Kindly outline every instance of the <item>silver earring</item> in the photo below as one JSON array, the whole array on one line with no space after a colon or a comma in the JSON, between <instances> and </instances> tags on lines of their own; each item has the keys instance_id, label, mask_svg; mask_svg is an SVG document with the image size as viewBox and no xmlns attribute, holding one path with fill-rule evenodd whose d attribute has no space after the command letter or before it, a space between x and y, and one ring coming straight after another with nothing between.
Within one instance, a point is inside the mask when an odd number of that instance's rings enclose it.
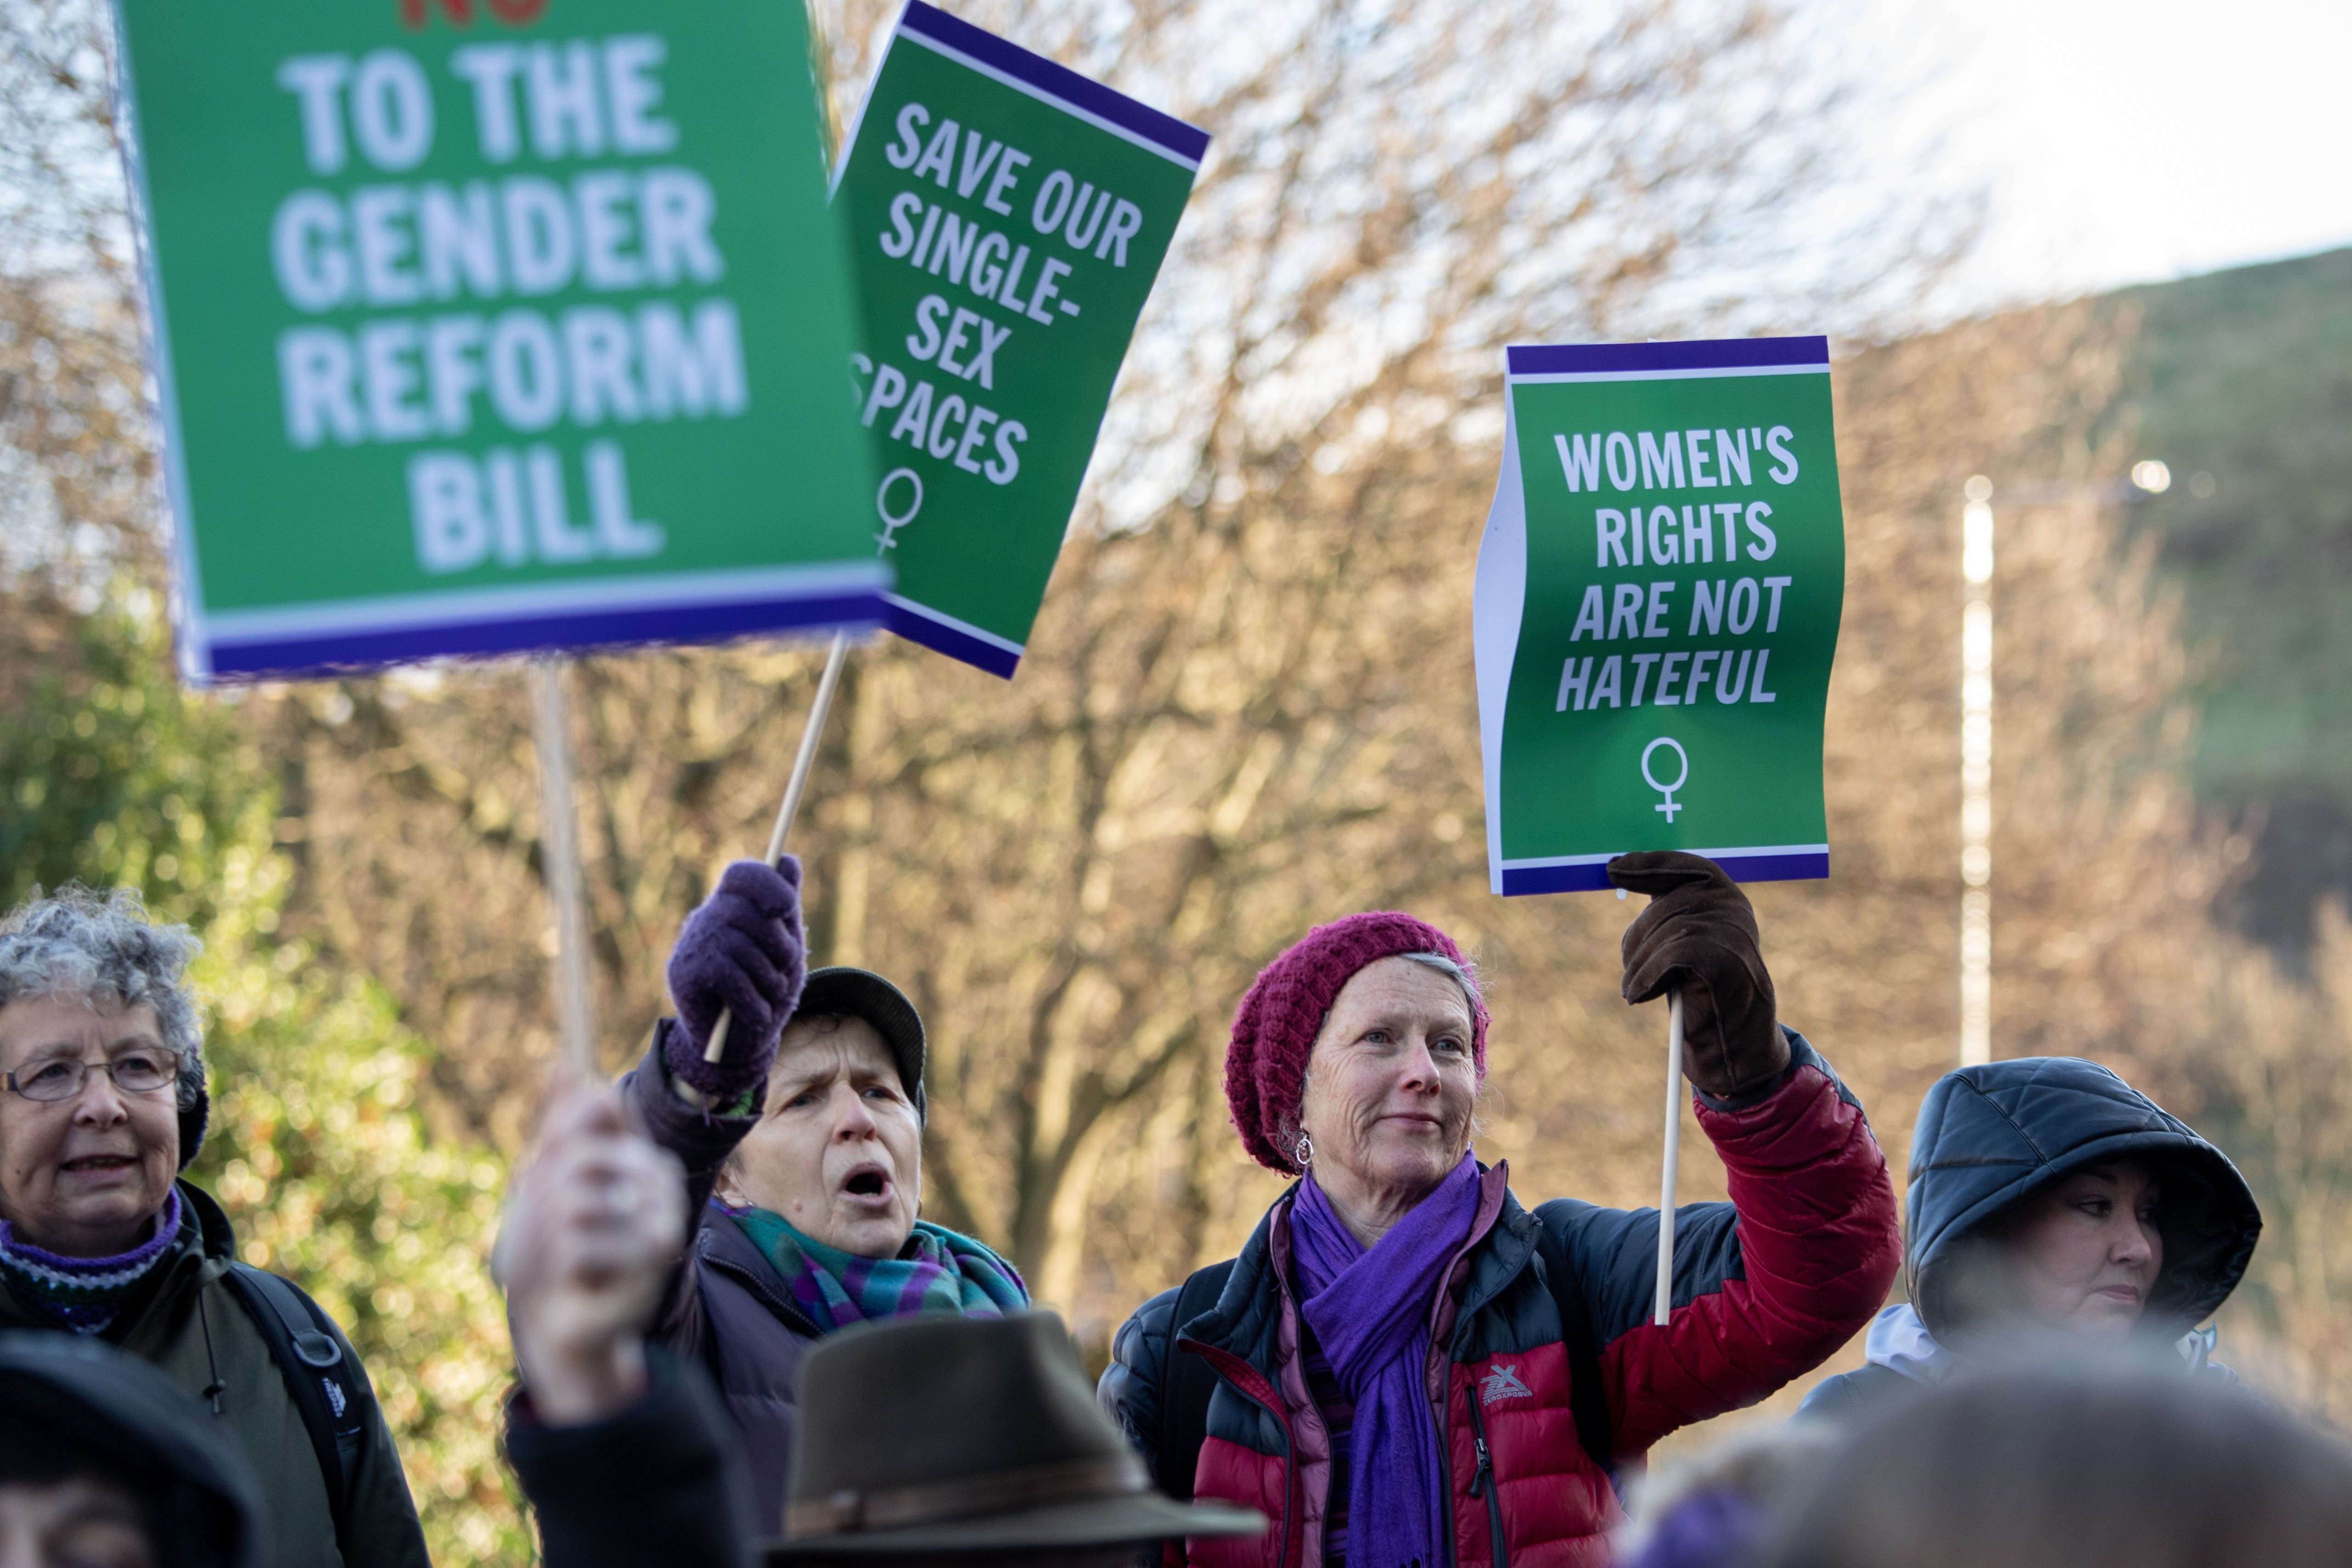
<instances>
[{"instance_id":1,"label":"silver earring","mask_svg":"<svg viewBox=\"0 0 2352 1568\"><path fill-rule=\"evenodd\" d=\"M1297 1140L1294 1149L1295 1162L1302 1171L1311 1166L1312 1148L1311 1139L1302 1131Z\"/></svg>"}]
</instances>

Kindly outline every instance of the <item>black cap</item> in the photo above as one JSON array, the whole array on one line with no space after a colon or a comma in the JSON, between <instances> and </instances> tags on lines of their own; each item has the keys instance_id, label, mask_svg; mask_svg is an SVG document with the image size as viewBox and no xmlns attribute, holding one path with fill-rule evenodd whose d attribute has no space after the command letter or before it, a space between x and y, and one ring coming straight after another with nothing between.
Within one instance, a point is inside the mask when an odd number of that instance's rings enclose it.
<instances>
[{"instance_id":1,"label":"black cap","mask_svg":"<svg viewBox=\"0 0 2352 1568\"><path fill-rule=\"evenodd\" d=\"M880 975L854 966L831 966L809 973L794 1016L825 1015L860 1017L875 1028L892 1052L905 1089L921 1119L927 1113L923 1079L926 1042L924 1025L914 1005L897 986Z\"/></svg>"}]
</instances>

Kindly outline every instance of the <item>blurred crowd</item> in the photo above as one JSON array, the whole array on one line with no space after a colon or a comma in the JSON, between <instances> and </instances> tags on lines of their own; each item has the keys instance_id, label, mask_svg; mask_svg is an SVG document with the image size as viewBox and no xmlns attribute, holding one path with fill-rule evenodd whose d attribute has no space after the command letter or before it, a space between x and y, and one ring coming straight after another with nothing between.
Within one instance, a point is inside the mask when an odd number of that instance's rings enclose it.
<instances>
[{"instance_id":1,"label":"blurred crowd","mask_svg":"<svg viewBox=\"0 0 2352 1568\"><path fill-rule=\"evenodd\" d=\"M1339 1568L1765 1568L1990 1564L2304 1565L2352 1559L2352 1450L2241 1384L2218 1360L2210 1317L2247 1272L2263 1220L2228 1155L2105 1068L2076 1058L2013 1058L1947 1074L1919 1107L1904 1206L1861 1104L1780 1010L1753 907L1712 862L1664 851L1612 861L1612 880L1649 899L1622 937L1624 1001L1680 997L1696 1115L1727 1173L1730 1201L1678 1209L1661 1285L1660 1215L1557 1196L1528 1205L1472 1148L1490 1026L1476 968L1444 931L1394 910L1340 917L1275 955L1234 1008L1224 1088L1241 1146L1290 1181L1241 1250L1138 1305L1092 1383L1063 1324L984 1243L921 1218L927 1035L917 1006L883 974L806 964L798 865L735 864L679 931L643 1060L616 1084L556 1083L496 1250L518 1367L503 1438L551 1565L1184 1563ZM0 1568L424 1564L424 1534L366 1368L339 1325L294 1283L244 1261L224 1211L188 1177L210 1108L188 931L152 919L133 894L71 889L27 900L0 928ZM1866 1364L1813 1383L1798 1413L1648 1471L1659 1439L1805 1379L1861 1332Z\"/></svg>"}]
</instances>

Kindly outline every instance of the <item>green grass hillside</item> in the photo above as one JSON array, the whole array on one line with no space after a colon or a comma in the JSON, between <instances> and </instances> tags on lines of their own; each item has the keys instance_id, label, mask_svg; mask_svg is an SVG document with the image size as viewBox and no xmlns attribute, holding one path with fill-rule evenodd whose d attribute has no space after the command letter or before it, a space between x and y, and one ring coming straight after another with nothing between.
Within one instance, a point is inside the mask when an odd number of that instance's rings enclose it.
<instances>
[{"instance_id":1,"label":"green grass hillside","mask_svg":"<svg viewBox=\"0 0 2352 1568\"><path fill-rule=\"evenodd\" d=\"M2172 489L2135 510L2137 523L2162 531L2165 568L2183 585L2189 642L2206 657L2200 679L2200 733L2193 768L2200 799L2261 827L2254 877L2235 897L2234 915L2253 933L2291 951L2307 942L2314 900L2332 891L2352 899L2352 248L2120 291L2110 298L2143 313L2133 384L2141 432L2136 449L2170 466Z\"/></svg>"}]
</instances>

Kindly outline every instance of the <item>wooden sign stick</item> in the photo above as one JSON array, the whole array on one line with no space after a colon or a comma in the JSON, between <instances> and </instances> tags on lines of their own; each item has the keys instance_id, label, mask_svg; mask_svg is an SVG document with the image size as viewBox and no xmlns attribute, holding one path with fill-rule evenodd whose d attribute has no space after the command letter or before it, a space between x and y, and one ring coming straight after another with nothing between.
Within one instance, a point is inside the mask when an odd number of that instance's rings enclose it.
<instances>
[{"instance_id":1,"label":"wooden sign stick","mask_svg":"<svg viewBox=\"0 0 2352 1568\"><path fill-rule=\"evenodd\" d=\"M789 833L801 803L813 762L845 662L848 645L847 631L835 632L767 848L764 859L772 867L782 858ZM721 1059L731 1026L731 1012L723 1009L715 1024L705 1054L706 1062L716 1063Z\"/></svg>"},{"instance_id":2,"label":"wooden sign stick","mask_svg":"<svg viewBox=\"0 0 2352 1568\"><path fill-rule=\"evenodd\" d=\"M568 721L563 680L566 661L559 656L532 660L534 706L533 734L541 786L541 846L548 893L557 913L558 941L556 973L560 1037L563 1053L584 1082L596 1080L593 999L589 990L586 925L581 898L581 879L572 800Z\"/></svg>"},{"instance_id":3,"label":"wooden sign stick","mask_svg":"<svg viewBox=\"0 0 2352 1568\"><path fill-rule=\"evenodd\" d=\"M1680 986L1669 989L1669 1042L1667 1061L1663 1173L1654 1321L1657 1326L1668 1323L1672 1304L1673 1262L1675 1217L1675 1195L1683 1090L1682 1087L1685 1038L1684 998Z\"/></svg>"}]
</instances>

